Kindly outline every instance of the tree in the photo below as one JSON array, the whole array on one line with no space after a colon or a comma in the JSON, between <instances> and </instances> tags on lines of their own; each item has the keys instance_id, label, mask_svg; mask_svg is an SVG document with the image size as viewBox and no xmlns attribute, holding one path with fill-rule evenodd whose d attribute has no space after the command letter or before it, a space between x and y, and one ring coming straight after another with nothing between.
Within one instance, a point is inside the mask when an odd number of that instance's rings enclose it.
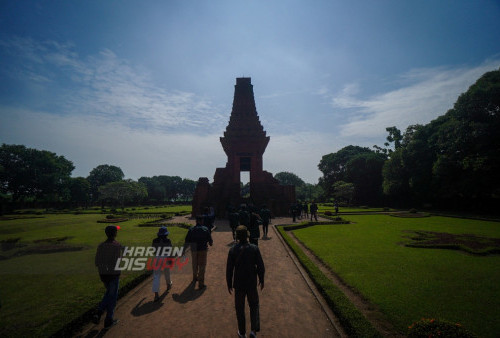
<instances>
[{"instance_id":1,"label":"tree","mask_svg":"<svg viewBox=\"0 0 500 338\"><path fill-rule=\"evenodd\" d=\"M86 178L82 177L78 177L74 178L71 178L69 182L69 187L71 198L71 202L78 206L87 206L90 201L90 184Z\"/></svg>"},{"instance_id":2,"label":"tree","mask_svg":"<svg viewBox=\"0 0 500 338\"><path fill-rule=\"evenodd\" d=\"M384 192L399 201L406 200L410 203L419 204L430 202L440 207L486 209L495 210L500 197L500 135L500 69L485 74L464 93L460 95L453 107L445 114L423 126L417 125L408 127L403 136L393 127L386 129L389 133L388 140L394 140L396 147L383 169L384 183Z\"/></svg>"},{"instance_id":3,"label":"tree","mask_svg":"<svg viewBox=\"0 0 500 338\"><path fill-rule=\"evenodd\" d=\"M124 176L123 171L118 167L111 165L104 164L98 166L91 171L87 179L90 184L91 188L92 200L96 202L99 198L99 187L108 184L106 183L117 182L123 180Z\"/></svg>"},{"instance_id":4,"label":"tree","mask_svg":"<svg viewBox=\"0 0 500 338\"><path fill-rule=\"evenodd\" d=\"M4 169L0 171L0 192L11 195L14 202L20 201L27 198L33 198L38 201L57 202L69 199L68 181L69 183L71 173L74 168L73 163L65 158L49 151L27 148L22 145L9 145L3 144L0 148L0 166Z\"/></svg>"},{"instance_id":5,"label":"tree","mask_svg":"<svg viewBox=\"0 0 500 338\"><path fill-rule=\"evenodd\" d=\"M197 182L193 180L189 179L183 179L181 185L180 185L178 194L179 198L183 200L184 201L188 201L192 200L196 186Z\"/></svg>"},{"instance_id":6,"label":"tree","mask_svg":"<svg viewBox=\"0 0 500 338\"><path fill-rule=\"evenodd\" d=\"M382 174L382 168L387 157L383 154L373 152L357 154L349 160L346 165L346 175L348 179L354 186L354 198L357 204L375 204L380 203L382 194L382 183L383 179Z\"/></svg>"},{"instance_id":7,"label":"tree","mask_svg":"<svg viewBox=\"0 0 500 338\"><path fill-rule=\"evenodd\" d=\"M139 203L143 198L147 197L147 191L146 187L142 184L129 179L130 180L124 180L117 182L111 182L104 185L99 188L100 200L105 201L110 201L116 205L124 209L125 204L132 202Z\"/></svg>"},{"instance_id":8,"label":"tree","mask_svg":"<svg viewBox=\"0 0 500 338\"><path fill-rule=\"evenodd\" d=\"M337 181L333 186L333 195L335 199L339 201L346 202L349 207L354 195L354 190L355 192L354 184L342 181Z\"/></svg>"},{"instance_id":9,"label":"tree","mask_svg":"<svg viewBox=\"0 0 500 338\"><path fill-rule=\"evenodd\" d=\"M305 185L305 182L299 177L297 175L290 172L280 172L276 174L275 174L274 178L278 180L281 185L293 185L297 187L301 187Z\"/></svg>"},{"instance_id":10,"label":"tree","mask_svg":"<svg viewBox=\"0 0 500 338\"><path fill-rule=\"evenodd\" d=\"M373 151L368 148L350 145L350 146L345 147L335 153L331 153L323 156L318 166L319 169L323 174L319 181L320 184L325 192L326 196L333 197L333 186L336 181L349 181L346 170L347 170L347 164L349 160L362 153L372 153Z\"/></svg>"}]
</instances>

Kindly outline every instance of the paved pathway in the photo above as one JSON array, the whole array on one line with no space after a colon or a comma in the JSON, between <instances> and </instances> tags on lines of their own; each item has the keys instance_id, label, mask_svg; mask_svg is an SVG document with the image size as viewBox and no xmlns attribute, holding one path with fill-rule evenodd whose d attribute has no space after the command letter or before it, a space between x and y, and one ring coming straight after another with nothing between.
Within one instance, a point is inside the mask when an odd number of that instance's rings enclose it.
<instances>
[{"instance_id":1,"label":"paved pathway","mask_svg":"<svg viewBox=\"0 0 500 338\"><path fill-rule=\"evenodd\" d=\"M171 292L161 294L166 289L163 278L160 291L162 301L153 303L153 294L151 290L152 278L147 279L119 301L114 316L121 321L109 330L102 329L102 320L100 325L89 324L76 336L81 337L191 337L199 336L208 337L237 337L237 325L234 307L234 296L228 294L225 279L225 267L228 251L232 243L232 235L226 220L216 220L217 229L213 232L214 246L209 248L206 276L207 289L201 290L191 284L192 273L189 271L172 274L173 286ZM258 335L264 337L337 337L341 335L336 328L338 323L331 312L313 293L318 294L307 277L294 261L295 257L291 254L274 227L270 227L270 240L259 240L259 245L266 268L265 288L259 292L260 302L261 331ZM291 218L275 218L273 224L291 224ZM172 220L172 222L194 222L186 218ZM248 305L246 305L247 327L249 327Z\"/></svg>"}]
</instances>

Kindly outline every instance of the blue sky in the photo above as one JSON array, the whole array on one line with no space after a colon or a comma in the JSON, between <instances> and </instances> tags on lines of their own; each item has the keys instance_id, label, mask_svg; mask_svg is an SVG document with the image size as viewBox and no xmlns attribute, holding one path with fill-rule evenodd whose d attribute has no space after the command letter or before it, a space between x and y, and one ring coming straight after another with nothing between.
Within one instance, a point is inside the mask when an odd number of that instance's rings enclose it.
<instances>
[{"instance_id":1,"label":"blue sky","mask_svg":"<svg viewBox=\"0 0 500 338\"><path fill-rule=\"evenodd\" d=\"M3 1L0 7L0 143L15 144L52 151L72 161L76 167L72 176L86 176L99 164L112 164L121 167L127 178L137 179L142 176L175 175L196 180L202 176L212 180L216 168L225 166L226 158L219 141L229 121L236 77L252 77L257 108L261 121L271 140L264 155L264 169L271 172L291 171L310 183L316 183L321 174L317 167L322 156L352 144L364 146L383 145L388 125L404 129L410 124L427 123L451 108L457 97L486 72L500 68L500 1L469 1L321 1L194 1Z\"/></svg>"}]
</instances>

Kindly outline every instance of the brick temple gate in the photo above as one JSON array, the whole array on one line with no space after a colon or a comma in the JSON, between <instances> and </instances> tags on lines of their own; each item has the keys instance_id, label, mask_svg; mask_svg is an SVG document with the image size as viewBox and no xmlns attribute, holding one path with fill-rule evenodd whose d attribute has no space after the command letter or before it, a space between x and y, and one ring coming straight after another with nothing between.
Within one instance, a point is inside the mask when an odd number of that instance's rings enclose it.
<instances>
[{"instance_id":1,"label":"brick temple gate","mask_svg":"<svg viewBox=\"0 0 500 338\"><path fill-rule=\"evenodd\" d=\"M205 206L214 206L217 217L224 217L229 206L238 207L242 203L252 204L259 208L264 205L269 207L274 217L288 214L291 203L295 202L295 186L281 186L271 173L263 170L263 161L262 157L271 138L265 132L257 114L251 78L237 78L235 88L232 111L228 125L220 141L228 159L225 168L217 168L214 177L214 182L210 184L208 178L202 177L198 181L193 200L192 215L200 214ZM240 190L241 172L250 172L250 198L242 198Z\"/></svg>"}]
</instances>

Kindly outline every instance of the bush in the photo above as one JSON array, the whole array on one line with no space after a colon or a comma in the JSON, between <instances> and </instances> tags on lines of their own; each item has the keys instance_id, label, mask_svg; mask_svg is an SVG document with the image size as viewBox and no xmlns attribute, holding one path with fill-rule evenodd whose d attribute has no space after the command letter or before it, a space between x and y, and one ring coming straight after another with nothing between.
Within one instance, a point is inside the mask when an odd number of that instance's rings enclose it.
<instances>
[{"instance_id":1,"label":"bush","mask_svg":"<svg viewBox=\"0 0 500 338\"><path fill-rule=\"evenodd\" d=\"M421 320L416 322L409 326L408 333L408 338L431 337L439 336L446 337L462 337L466 338L471 337L477 337L476 335L464 328L461 324L457 323L453 323L448 321L435 319L430 319L422 318Z\"/></svg>"},{"instance_id":2,"label":"bush","mask_svg":"<svg viewBox=\"0 0 500 338\"><path fill-rule=\"evenodd\" d=\"M383 211L390 211L390 208L389 207L385 207L384 206Z\"/></svg>"},{"instance_id":3,"label":"bush","mask_svg":"<svg viewBox=\"0 0 500 338\"><path fill-rule=\"evenodd\" d=\"M332 214L332 212L330 211L326 211L325 210L324 215L331 216Z\"/></svg>"},{"instance_id":4,"label":"bush","mask_svg":"<svg viewBox=\"0 0 500 338\"><path fill-rule=\"evenodd\" d=\"M114 208L113 207L110 211L110 212L115 213L118 211Z\"/></svg>"},{"instance_id":5,"label":"bush","mask_svg":"<svg viewBox=\"0 0 500 338\"><path fill-rule=\"evenodd\" d=\"M417 209L413 208L409 210L409 213L417 213Z\"/></svg>"},{"instance_id":6,"label":"bush","mask_svg":"<svg viewBox=\"0 0 500 338\"><path fill-rule=\"evenodd\" d=\"M115 216L116 215L110 214L106 216L106 219L114 219L117 217Z\"/></svg>"}]
</instances>

